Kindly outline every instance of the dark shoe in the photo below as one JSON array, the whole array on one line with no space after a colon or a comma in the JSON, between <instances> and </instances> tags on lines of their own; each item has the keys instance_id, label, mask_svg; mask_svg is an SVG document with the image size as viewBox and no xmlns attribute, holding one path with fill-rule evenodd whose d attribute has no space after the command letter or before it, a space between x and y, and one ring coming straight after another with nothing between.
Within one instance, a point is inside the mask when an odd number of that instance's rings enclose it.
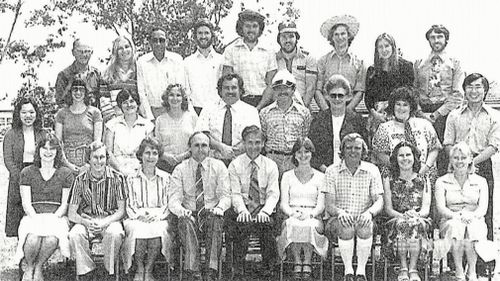
<instances>
[{"instance_id":1,"label":"dark shoe","mask_svg":"<svg viewBox=\"0 0 500 281\"><path fill-rule=\"evenodd\" d=\"M79 280L82 281L93 281L94 279L94 271L91 271L86 274L82 275L78 275Z\"/></svg>"},{"instance_id":2,"label":"dark shoe","mask_svg":"<svg viewBox=\"0 0 500 281\"><path fill-rule=\"evenodd\" d=\"M355 281L355 276L352 274L347 274L345 275L343 280L346 281Z\"/></svg>"},{"instance_id":3,"label":"dark shoe","mask_svg":"<svg viewBox=\"0 0 500 281\"><path fill-rule=\"evenodd\" d=\"M355 281L367 281L367 279L365 275L356 275L356 277Z\"/></svg>"}]
</instances>

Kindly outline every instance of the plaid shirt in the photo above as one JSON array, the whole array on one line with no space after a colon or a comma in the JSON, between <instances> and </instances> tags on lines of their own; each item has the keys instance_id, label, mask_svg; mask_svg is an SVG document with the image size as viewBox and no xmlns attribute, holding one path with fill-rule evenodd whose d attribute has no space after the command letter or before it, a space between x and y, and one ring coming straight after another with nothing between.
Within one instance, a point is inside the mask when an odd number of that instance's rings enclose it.
<instances>
[{"instance_id":1,"label":"plaid shirt","mask_svg":"<svg viewBox=\"0 0 500 281\"><path fill-rule=\"evenodd\" d=\"M325 202L325 204L331 204L347 212L348 214L356 216L361 214L374 204L377 199L383 192L381 176L378 168L374 165L368 162L362 161L353 176L345 164L345 161L341 161L339 164L335 164L328 167L325 173L325 179L322 191L333 195L333 202Z\"/></svg>"},{"instance_id":2,"label":"plaid shirt","mask_svg":"<svg viewBox=\"0 0 500 281\"><path fill-rule=\"evenodd\" d=\"M349 82L353 92L365 92L365 83L366 69L362 60L350 53L340 56L336 53L335 49L318 59L318 80L315 88L322 91L329 78L335 74L342 74Z\"/></svg>"},{"instance_id":3,"label":"plaid shirt","mask_svg":"<svg viewBox=\"0 0 500 281\"><path fill-rule=\"evenodd\" d=\"M224 61L223 65L233 67L233 72L240 74L244 81L246 95L254 95L261 96L267 85L266 84L265 79L266 73L277 69L277 66L275 54L270 49L263 47L259 41L255 47L251 50L248 47L243 41L243 39L239 39L232 45L225 49L224 56Z\"/></svg>"},{"instance_id":4,"label":"plaid shirt","mask_svg":"<svg viewBox=\"0 0 500 281\"><path fill-rule=\"evenodd\" d=\"M291 152L293 145L299 137L307 137L312 119L309 110L305 107L293 101L292 105L285 111L281 110L275 102L263 109L260 113L261 128L267 140L265 144L266 151L271 151L271 150L288 153Z\"/></svg>"}]
</instances>

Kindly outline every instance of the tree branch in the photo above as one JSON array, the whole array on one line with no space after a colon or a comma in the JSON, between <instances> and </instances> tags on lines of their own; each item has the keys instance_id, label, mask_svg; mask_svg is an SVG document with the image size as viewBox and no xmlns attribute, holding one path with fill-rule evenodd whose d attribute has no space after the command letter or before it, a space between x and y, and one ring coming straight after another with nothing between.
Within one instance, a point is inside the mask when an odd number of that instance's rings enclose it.
<instances>
[{"instance_id":1,"label":"tree branch","mask_svg":"<svg viewBox=\"0 0 500 281\"><path fill-rule=\"evenodd\" d=\"M18 1L15 8L15 14L13 22L11 26L11 31L10 29L9 35L5 44L4 48L0 57L0 63L2 62L6 54L10 44L11 39L15 26L17 22L18 16L19 18L21 8L23 4L23 2L22 0L18 0Z\"/></svg>"}]
</instances>

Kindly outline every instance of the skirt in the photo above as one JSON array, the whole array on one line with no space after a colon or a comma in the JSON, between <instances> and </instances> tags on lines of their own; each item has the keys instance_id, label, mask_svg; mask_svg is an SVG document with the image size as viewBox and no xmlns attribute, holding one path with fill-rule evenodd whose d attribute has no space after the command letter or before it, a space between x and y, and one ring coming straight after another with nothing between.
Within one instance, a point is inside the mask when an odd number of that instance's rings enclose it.
<instances>
[{"instance_id":1,"label":"skirt","mask_svg":"<svg viewBox=\"0 0 500 281\"><path fill-rule=\"evenodd\" d=\"M487 239L487 226L483 217L472 221L468 224L463 223L461 220L453 219L445 219L441 220L440 227L441 238L442 237L446 239L453 239L462 240L467 238L472 241L481 241Z\"/></svg>"},{"instance_id":2,"label":"skirt","mask_svg":"<svg viewBox=\"0 0 500 281\"><path fill-rule=\"evenodd\" d=\"M322 221L315 218L301 220L291 217L285 220L281 234L277 238L277 246L279 255L282 259L286 258L285 251L290 243L307 243L312 245L316 253L318 253L322 258L326 258L328 249L328 241L327 236L323 235L324 229Z\"/></svg>"},{"instance_id":3,"label":"skirt","mask_svg":"<svg viewBox=\"0 0 500 281\"><path fill-rule=\"evenodd\" d=\"M18 264L24 256L24 252L23 248L28 234L30 234L42 237L55 236L58 240L58 248L63 256L69 258L70 256L69 240L68 236L69 228L69 223L67 217L60 218L51 213L44 213L38 214L32 217L24 216L21 221L18 232L20 234L15 256L15 260Z\"/></svg>"},{"instance_id":4,"label":"skirt","mask_svg":"<svg viewBox=\"0 0 500 281\"><path fill-rule=\"evenodd\" d=\"M171 250L173 242L167 230L168 228L168 222L164 220L148 223L137 220L130 219L126 219L123 223L126 235L122 249L122 257L124 264L125 270L127 273L132 264L132 257L135 252L136 239L142 239L161 238L161 252L168 262L170 262L172 257Z\"/></svg>"}]
</instances>

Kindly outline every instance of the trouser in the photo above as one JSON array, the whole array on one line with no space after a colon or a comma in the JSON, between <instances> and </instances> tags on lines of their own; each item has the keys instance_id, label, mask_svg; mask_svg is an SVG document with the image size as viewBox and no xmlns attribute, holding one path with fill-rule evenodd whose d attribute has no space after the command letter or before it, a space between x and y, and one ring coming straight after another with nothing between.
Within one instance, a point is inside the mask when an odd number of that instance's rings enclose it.
<instances>
[{"instance_id":1,"label":"trouser","mask_svg":"<svg viewBox=\"0 0 500 281\"><path fill-rule=\"evenodd\" d=\"M223 217L217 216L208 211L203 211L200 216L199 220L192 217L182 217L178 218L178 228L180 239L184 252L184 269L197 272L200 271L200 244L199 242L202 238L205 243L206 262L205 267L206 269L210 268L211 269L218 270L218 262L221 257L222 245L222 230L224 222Z\"/></svg>"},{"instance_id":2,"label":"trouser","mask_svg":"<svg viewBox=\"0 0 500 281\"><path fill-rule=\"evenodd\" d=\"M90 241L92 238L85 226L80 224L75 224L69 233L70 247L72 257L76 260L76 269L77 275L82 275L94 270L96 266L91 257ZM124 231L121 222L113 222L101 233L104 256L104 265L109 274L114 274L114 265L119 257L120 249L124 236Z\"/></svg>"},{"instance_id":3,"label":"trouser","mask_svg":"<svg viewBox=\"0 0 500 281\"><path fill-rule=\"evenodd\" d=\"M280 227L273 213L270 217L271 219L269 223L255 223L257 222L242 223L236 221L238 215L234 211L232 208L226 212L226 224L227 226L229 239L233 242L233 250L234 256L233 256L236 268L242 268L248 248L250 234L253 233L257 235L259 239L261 248L263 265L271 266L277 262L278 255L275 236L279 235L279 229Z\"/></svg>"},{"instance_id":4,"label":"trouser","mask_svg":"<svg viewBox=\"0 0 500 281\"><path fill-rule=\"evenodd\" d=\"M485 216L485 220L488 228L487 236L488 240L493 240L493 203L494 205L493 198L493 193L494 183L492 167L492 163L491 159L489 159L477 165L478 170L475 172L479 175L483 177L487 180L488 188L488 206L487 211Z\"/></svg>"},{"instance_id":5,"label":"trouser","mask_svg":"<svg viewBox=\"0 0 500 281\"><path fill-rule=\"evenodd\" d=\"M265 155L272 160L277 164L279 172L279 177L280 183L284 172L285 172L294 168L295 166L292 162L292 155L269 152Z\"/></svg>"}]
</instances>

